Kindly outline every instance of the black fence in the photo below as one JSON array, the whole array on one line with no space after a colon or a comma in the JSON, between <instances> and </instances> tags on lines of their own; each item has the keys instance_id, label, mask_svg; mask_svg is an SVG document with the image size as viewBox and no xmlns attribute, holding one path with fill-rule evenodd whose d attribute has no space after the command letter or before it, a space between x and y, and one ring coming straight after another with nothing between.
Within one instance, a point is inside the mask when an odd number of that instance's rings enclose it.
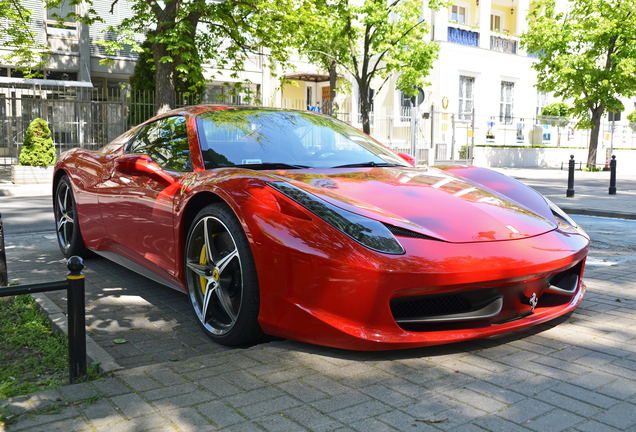
<instances>
[{"instance_id":1,"label":"black fence","mask_svg":"<svg viewBox=\"0 0 636 432\"><path fill-rule=\"evenodd\" d=\"M74 256L68 260L67 267L69 271L66 280L52 282L14 286L6 286L8 281L6 265L6 260L1 218L0 213L0 297L39 293L66 289L68 301L69 372L71 384L87 378L85 317L85 278L82 272L84 264L81 258Z\"/></svg>"}]
</instances>

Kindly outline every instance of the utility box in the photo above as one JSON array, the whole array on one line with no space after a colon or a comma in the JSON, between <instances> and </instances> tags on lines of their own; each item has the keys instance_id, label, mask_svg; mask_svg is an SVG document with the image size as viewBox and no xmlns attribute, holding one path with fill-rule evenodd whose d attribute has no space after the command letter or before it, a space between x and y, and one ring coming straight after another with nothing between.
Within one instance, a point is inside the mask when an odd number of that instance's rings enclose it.
<instances>
[{"instance_id":1,"label":"utility box","mask_svg":"<svg viewBox=\"0 0 636 432\"><path fill-rule=\"evenodd\" d=\"M529 141L531 145L541 145L543 142L543 129L542 125L534 125L532 130L530 132L529 137Z\"/></svg>"}]
</instances>

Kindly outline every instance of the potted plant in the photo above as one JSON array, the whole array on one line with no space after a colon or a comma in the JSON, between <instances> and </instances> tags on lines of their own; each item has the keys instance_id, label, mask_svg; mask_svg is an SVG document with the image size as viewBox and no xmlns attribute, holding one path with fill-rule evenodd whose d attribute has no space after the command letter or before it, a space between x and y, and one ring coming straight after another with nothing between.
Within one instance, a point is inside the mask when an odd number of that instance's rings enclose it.
<instances>
[{"instance_id":1,"label":"potted plant","mask_svg":"<svg viewBox=\"0 0 636 432\"><path fill-rule=\"evenodd\" d=\"M51 132L46 121L37 117L32 121L27 129L20 152L18 165L12 167L12 182L17 184L40 183L50 183L52 180L53 169L49 167L55 164L56 158L54 145L51 136Z\"/></svg>"}]
</instances>

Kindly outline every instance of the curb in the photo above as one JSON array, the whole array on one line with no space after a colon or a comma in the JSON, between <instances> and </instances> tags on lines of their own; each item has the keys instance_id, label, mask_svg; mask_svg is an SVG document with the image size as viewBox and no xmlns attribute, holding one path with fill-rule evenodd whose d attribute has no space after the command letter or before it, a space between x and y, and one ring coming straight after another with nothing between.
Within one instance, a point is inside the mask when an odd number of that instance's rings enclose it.
<instances>
[{"instance_id":1,"label":"curb","mask_svg":"<svg viewBox=\"0 0 636 432\"><path fill-rule=\"evenodd\" d=\"M43 293L37 293L31 294L41 309L47 314L52 330L59 331L68 336L67 317L60 308ZM99 362L99 371L103 373L111 372L124 369L124 368L116 362L114 358L95 342L88 334L86 337L86 353L88 358L93 362Z\"/></svg>"},{"instance_id":2,"label":"curb","mask_svg":"<svg viewBox=\"0 0 636 432\"><path fill-rule=\"evenodd\" d=\"M577 215L592 216L619 219L636 220L636 214L632 213L616 211L608 211L589 209L570 208L563 206L558 206L563 210L570 215Z\"/></svg>"}]
</instances>

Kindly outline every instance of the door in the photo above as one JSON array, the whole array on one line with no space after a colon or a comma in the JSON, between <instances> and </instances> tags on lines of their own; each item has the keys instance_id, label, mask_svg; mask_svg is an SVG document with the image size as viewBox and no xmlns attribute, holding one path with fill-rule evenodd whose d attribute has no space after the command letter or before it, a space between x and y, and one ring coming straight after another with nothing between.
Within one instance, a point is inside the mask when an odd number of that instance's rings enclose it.
<instances>
[{"instance_id":1,"label":"door","mask_svg":"<svg viewBox=\"0 0 636 432\"><path fill-rule=\"evenodd\" d=\"M161 273L165 271L172 275L176 273L177 243L174 232L173 208L174 196L181 190L180 182L183 177L192 171L186 121L183 116L174 116L158 120L142 127L127 146L124 155L114 160L107 172L99 196L100 209L107 228L107 234L114 247L123 255L143 265Z\"/></svg>"}]
</instances>

